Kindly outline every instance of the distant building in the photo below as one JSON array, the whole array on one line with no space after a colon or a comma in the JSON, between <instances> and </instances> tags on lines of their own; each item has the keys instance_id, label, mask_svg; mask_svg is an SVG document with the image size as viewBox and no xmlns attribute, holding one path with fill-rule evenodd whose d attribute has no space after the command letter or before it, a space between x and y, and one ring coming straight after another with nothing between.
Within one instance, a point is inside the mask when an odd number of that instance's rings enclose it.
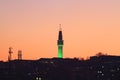
<instances>
[{"instance_id":1,"label":"distant building","mask_svg":"<svg viewBox=\"0 0 120 80\"><path fill-rule=\"evenodd\" d=\"M22 51L20 50L18 50L18 60L22 60Z\"/></svg>"}]
</instances>

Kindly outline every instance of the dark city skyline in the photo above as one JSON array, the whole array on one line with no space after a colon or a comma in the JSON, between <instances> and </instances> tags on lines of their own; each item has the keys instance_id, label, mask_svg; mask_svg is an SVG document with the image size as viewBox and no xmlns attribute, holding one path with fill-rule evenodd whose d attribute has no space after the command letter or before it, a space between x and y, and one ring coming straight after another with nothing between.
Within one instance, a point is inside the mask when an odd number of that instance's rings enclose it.
<instances>
[{"instance_id":1,"label":"dark city skyline","mask_svg":"<svg viewBox=\"0 0 120 80\"><path fill-rule=\"evenodd\" d=\"M119 38L120 32L120 4L120 0L34 0L36 1L30 0L18 0L20 1L14 0L0 0L0 34L1 38L0 43L0 60L2 60L7 61L8 59L8 49L11 45L13 52L12 57L13 59L17 59L18 55L18 50L22 50L23 55L23 59L30 59L35 60L43 57L46 58L52 58L56 56L57 58L58 49L56 42L58 35L58 29L59 25L57 24L62 24L62 30L64 34L64 39L65 43L64 48L63 50L64 54L63 58L68 58L66 57L72 58L76 57L80 58L81 57L86 58L90 56L92 56L99 52L107 53L111 55L120 55L120 36Z\"/></svg>"}]
</instances>

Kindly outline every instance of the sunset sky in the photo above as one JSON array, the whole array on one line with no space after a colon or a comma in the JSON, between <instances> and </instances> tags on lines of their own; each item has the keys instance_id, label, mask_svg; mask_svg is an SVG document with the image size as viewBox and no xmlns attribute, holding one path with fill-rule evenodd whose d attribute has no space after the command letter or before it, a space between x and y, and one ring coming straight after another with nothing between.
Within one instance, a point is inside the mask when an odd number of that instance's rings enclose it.
<instances>
[{"instance_id":1,"label":"sunset sky","mask_svg":"<svg viewBox=\"0 0 120 80\"><path fill-rule=\"evenodd\" d=\"M8 49L10 46L14 48L13 49L12 59L17 59L17 56L18 50L22 50L23 55L23 59L31 59L48 58L57 57L57 41L58 37L59 25L60 23L62 25L64 44L64 58L72 58L76 57L78 58L92 56L99 52L107 53L113 55L120 55L120 0L0 0L0 60L2 60L6 61L8 57Z\"/></svg>"}]
</instances>

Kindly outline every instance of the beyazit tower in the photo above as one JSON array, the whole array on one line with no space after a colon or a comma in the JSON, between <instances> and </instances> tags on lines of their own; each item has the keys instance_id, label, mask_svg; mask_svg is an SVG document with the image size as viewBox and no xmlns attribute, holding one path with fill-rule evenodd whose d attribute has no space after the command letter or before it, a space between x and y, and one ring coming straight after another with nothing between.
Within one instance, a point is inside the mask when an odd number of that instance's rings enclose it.
<instances>
[{"instance_id":1,"label":"beyazit tower","mask_svg":"<svg viewBox=\"0 0 120 80\"><path fill-rule=\"evenodd\" d=\"M64 45L63 41L62 37L63 39L62 32L61 23L60 26L58 37L57 43L58 47L58 58L63 58L63 43Z\"/></svg>"}]
</instances>

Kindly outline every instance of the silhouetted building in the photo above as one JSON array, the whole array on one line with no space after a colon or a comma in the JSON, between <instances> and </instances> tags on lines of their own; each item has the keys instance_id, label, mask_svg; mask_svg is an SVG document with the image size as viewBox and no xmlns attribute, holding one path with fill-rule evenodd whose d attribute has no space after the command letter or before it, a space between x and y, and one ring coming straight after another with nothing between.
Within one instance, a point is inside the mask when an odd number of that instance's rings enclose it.
<instances>
[{"instance_id":1,"label":"silhouetted building","mask_svg":"<svg viewBox=\"0 0 120 80\"><path fill-rule=\"evenodd\" d=\"M20 50L18 50L18 60L22 60L22 51Z\"/></svg>"},{"instance_id":2,"label":"silhouetted building","mask_svg":"<svg viewBox=\"0 0 120 80\"><path fill-rule=\"evenodd\" d=\"M0 80L120 80L120 56L94 56L87 60L81 60L74 58L76 59L63 58L65 59L59 58L51 58L53 59L47 58L42 58L38 60L13 60L9 62L0 62Z\"/></svg>"}]
</instances>

